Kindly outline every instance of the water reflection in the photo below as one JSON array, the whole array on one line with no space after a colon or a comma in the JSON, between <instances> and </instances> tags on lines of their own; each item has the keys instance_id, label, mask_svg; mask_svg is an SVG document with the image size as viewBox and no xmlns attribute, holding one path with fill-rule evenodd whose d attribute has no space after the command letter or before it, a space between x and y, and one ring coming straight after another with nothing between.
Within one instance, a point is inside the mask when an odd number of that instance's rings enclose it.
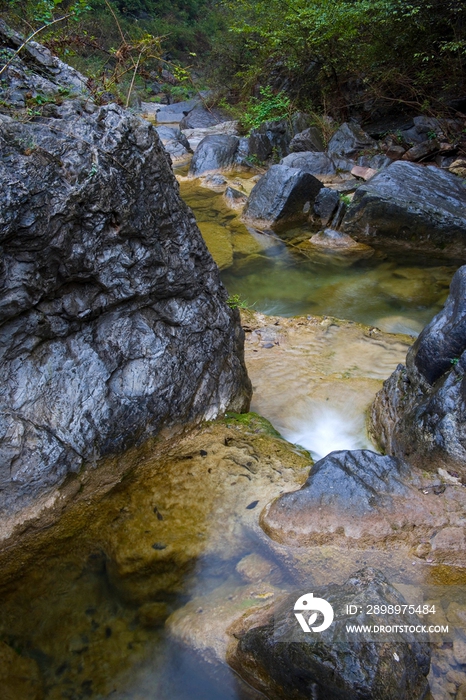
<instances>
[{"instance_id":1,"label":"water reflection","mask_svg":"<svg viewBox=\"0 0 466 700\"><path fill-rule=\"evenodd\" d=\"M441 308L448 294L450 280L460 263L441 261L405 253L396 255L375 251L368 257L367 250L350 252L326 251L309 244L309 238L318 230L308 225L290 230L285 233L287 245L271 231L259 232L244 225L237 214L227 207L220 192L201 187L197 181L181 181L180 193L192 209L209 248L220 267L222 279L230 294L237 294L256 310L271 315L289 316L310 314L335 316L379 327L387 332L406 332L415 336ZM253 183L242 176L232 176L235 185L249 191Z\"/></svg>"}]
</instances>

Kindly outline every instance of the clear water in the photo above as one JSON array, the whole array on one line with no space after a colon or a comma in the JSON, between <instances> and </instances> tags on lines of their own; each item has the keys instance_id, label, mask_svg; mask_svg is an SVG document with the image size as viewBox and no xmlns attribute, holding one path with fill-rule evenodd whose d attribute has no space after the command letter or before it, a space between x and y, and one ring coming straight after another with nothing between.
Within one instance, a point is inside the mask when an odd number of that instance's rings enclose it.
<instances>
[{"instance_id":1,"label":"clear water","mask_svg":"<svg viewBox=\"0 0 466 700\"><path fill-rule=\"evenodd\" d=\"M308 244L309 239L317 230L306 226L285 232L287 244L271 232L262 233L246 227L237 214L225 205L222 194L200 186L197 182L182 181L180 185L182 196L192 209L214 257L218 256L218 245L222 248L231 247L232 264L221 269L221 277L230 295L238 294L240 299L256 310L266 314L286 316L303 315L328 315L376 326L385 331L417 335L425 324L440 310L447 296L452 275L461 263L441 261L416 255L390 255L376 250L372 256L324 252ZM234 186L244 185L245 190L250 189L251 183L239 177L233 177Z\"/></svg>"},{"instance_id":2,"label":"clear water","mask_svg":"<svg viewBox=\"0 0 466 700\"><path fill-rule=\"evenodd\" d=\"M2 591L0 622L0 638L27 658L36 661L46 682L45 700L104 700L237 700L247 696L243 683L231 672L206 672L192 652L172 644L162 626L143 624L137 607L123 600L108 579L103 553L84 551L81 557L73 551L75 544L63 542L65 552L45 559L21 581ZM385 330L416 334L440 308L446 297L450 279L457 266L433 261L397 259L377 254L368 259L348 258L300 249L312 232L303 228L290 233L291 248L273 236L248 231L233 212L225 207L221 195L191 183L182 183L182 194L193 209L200 224L210 224L213 237L218 226L225 245L231 246L232 264L222 269L222 278L230 294L238 294L258 311L285 316L304 314L330 315L378 326ZM318 459L332 449L366 447L361 428L362 415L349 421L346 413L320 404L310 408L305 416L282 428L285 437L312 450ZM215 563L200 561L180 597L165 601L171 611L182 606L192 596L219 585L232 575L236 562L218 572Z\"/></svg>"}]
</instances>

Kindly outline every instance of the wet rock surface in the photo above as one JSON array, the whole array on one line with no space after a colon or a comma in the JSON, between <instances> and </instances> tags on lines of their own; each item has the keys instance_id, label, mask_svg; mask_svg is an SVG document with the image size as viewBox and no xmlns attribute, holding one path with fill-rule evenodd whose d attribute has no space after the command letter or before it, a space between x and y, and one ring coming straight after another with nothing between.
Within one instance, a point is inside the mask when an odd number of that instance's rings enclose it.
<instances>
[{"instance_id":1,"label":"wet rock surface","mask_svg":"<svg viewBox=\"0 0 466 700\"><path fill-rule=\"evenodd\" d=\"M231 135L207 135L199 144L196 150L190 165L189 174L190 177L197 177L209 173L232 170L235 164L239 143L238 137Z\"/></svg>"},{"instance_id":2,"label":"wet rock surface","mask_svg":"<svg viewBox=\"0 0 466 700\"><path fill-rule=\"evenodd\" d=\"M466 318L464 304L466 289L466 267L462 266L456 273L452 281L450 293L444 308L424 329L407 355L406 366L400 365L385 383L374 404L372 411L373 430L381 444L389 453L399 456L422 468L436 471L439 467L449 470L464 482L466 478L465 426L464 409L465 403L464 384L466 336Z\"/></svg>"},{"instance_id":3,"label":"wet rock surface","mask_svg":"<svg viewBox=\"0 0 466 700\"><path fill-rule=\"evenodd\" d=\"M459 178L432 166L423 167L413 163L397 161L358 188L342 223L342 230L360 241L374 245L436 253L443 256L464 259L466 188Z\"/></svg>"},{"instance_id":4,"label":"wet rock surface","mask_svg":"<svg viewBox=\"0 0 466 700\"><path fill-rule=\"evenodd\" d=\"M335 619L330 627L318 634L307 634L300 629L294 613L295 595L289 597L261 616L269 619L263 624L256 617L251 628L241 635L237 647L230 651L228 659L233 668L254 687L261 691L269 698L279 700L292 697L301 700L311 697L324 700L341 700L345 698L383 700L421 700L428 696L429 688L427 679L430 663L430 647L413 634L406 632L381 642L367 638L366 633L348 633L346 626L348 622L356 624L385 624L385 616L366 616L367 605L401 605L405 603L403 596L386 580L380 571L368 568L355 573L342 585L331 585L315 590L314 595L328 601L335 611ZM412 624L412 615L395 615L396 624L407 625ZM345 614L346 605L356 605L361 612L352 618Z\"/></svg>"},{"instance_id":5,"label":"wet rock surface","mask_svg":"<svg viewBox=\"0 0 466 700\"><path fill-rule=\"evenodd\" d=\"M347 157L351 157L366 149L377 149L377 142L373 139L356 123L344 123L331 138L328 145L328 151L330 155L337 155Z\"/></svg>"},{"instance_id":6,"label":"wet rock surface","mask_svg":"<svg viewBox=\"0 0 466 700\"><path fill-rule=\"evenodd\" d=\"M242 334L236 313L224 303L227 296L192 215L179 198L178 187L154 127L112 104L98 108L88 102L70 101L56 107L55 116L23 124L3 116L0 125L2 215L0 233L2 252L0 299L2 376L1 451L1 507L11 514L63 484L67 476L105 455L118 452L168 426L183 425L215 415L230 406L240 410L247 405L250 390L242 357Z\"/></svg>"},{"instance_id":7,"label":"wet rock surface","mask_svg":"<svg viewBox=\"0 0 466 700\"><path fill-rule=\"evenodd\" d=\"M303 210L306 204L311 206L322 185L313 175L302 170L281 165L273 165L259 181L253 189L251 193L242 215L243 220L261 228L271 227L293 221L306 220L306 214Z\"/></svg>"}]
</instances>

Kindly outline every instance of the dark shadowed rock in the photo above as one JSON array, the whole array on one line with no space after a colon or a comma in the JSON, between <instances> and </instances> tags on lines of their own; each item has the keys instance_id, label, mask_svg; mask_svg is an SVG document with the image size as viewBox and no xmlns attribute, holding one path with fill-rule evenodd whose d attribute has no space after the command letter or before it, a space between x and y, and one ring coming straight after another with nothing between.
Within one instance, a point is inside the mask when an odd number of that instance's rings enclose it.
<instances>
[{"instance_id":1,"label":"dark shadowed rock","mask_svg":"<svg viewBox=\"0 0 466 700\"><path fill-rule=\"evenodd\" d=\"M423 252L436 252L442 255L464 259L466 238L466 188L458 177L432 166L424 167L413 163L397 161L358 188L343 220L342 229L357 240L376 245Z\"/></svg>"},{"instance_id":2,"label":"dark shadowed rock","mask_svg":"<svg viewBox=\"0 0 466 700\"><path fill-rule=\"evenodd\" d=\"M340 197L338 192L325 187L323 187L318 193L315 199L314 206L314 211L320 218L323 226L327 225L335 212L340 202Z\"/></svg>"},{"instance_id":3,"label":"dark shadowed rock","mask_svg":"<svg viewBox=\"0 0 466 700\"><path fill-rule=\"evenodd\" d=\"M204 128L214 126L228 120L227 116L219 110L215 109L211 109L209 110L203 106L197 104L180 122L180 128L183 129Z\"/></svg>"},{"instance_id":4,"label":"dark shadowed rock","mask_svg":"<svg viewBox=\"0 0 466 700\"><path fill-rule=\"evenodd\" d=\"M337 155L351 157L356 155L363 150L377 148L377 142L373 139L365 132L361 128L358 124L352 123L344 123L332 137L328 145L328 151L330 155Z\"/></svg>"},{"instance_id":5,"label":"dark shadowed rock","mask_svg":"<svg viewBox=\"0 0 466 700\"><path fill-rule=\"evenodd\" d=\"M320 152L315 152L305 151L307 152L292 153L281 160L280 164L288 167L297 168L313 175L331 175L336 173L336 167L332 160L326 153Z\"/></svg>"},{"instance_id":6,"label":"dark shadowed rock","mask_svg":"<svg viewBox=\"0 0 466 700\"><path fill-rule=\"evenodd\" d=\"M381 445L392 454L400 456L425 469L435 470L439 467L450 469L466 481L466 416L465 412L466 388L466 267L460 267L452 280L450 294L443 310L426 326L408 353L406 367L400 365L386 382L376 398L372 411L373 428Z\"/></svg>"},{"instance_id":7,"label":"dark shadowed rock","mask_svg":"<svg viewBox=\"0 0 466 700\"><path fill-rule=\"evenodd\" d=\"M403 160L414 162L418 162L432 157L440 151L440 142L436 139L429 139L422 143L416 145L407 150L402 157Z\"/></svg>"},{"instance_id":8,"label":"dark shadowed rock","mask_svg":"<svg viewBox=\"0 0 466 700\"><path fill-rule=\"evenodd\" d=\"M320 131L315 127L310 127L294 136L289 145L289 151L294 152L311 151L315 152L324 151L325 149L324 143Z\"/></svg>"},{"instance_id":9,"label":"dark shadowed rock","mask_svg":"<svg viewBox=\"0 0 466 700\"><path fill-rule=\"evenodd\" d=\"M294 606L299 594L293 594L252 620L253 626L242 635L236 647L230 651L229 663L242 678L273 700L310 700L421 700L428 697L429 689L427 677L430 665L430 645L419 636L408 631L379 637L362 632L348 631L347 625L387 625L387 615L366 615L370 606L406 605L405 599L384 577L380 571L367 568L354 574L342 585L332 584L313 590L314 598L324 598L334 609L334 620L326 630L316 633L303 632L295 616ZM390 617L390 624L402 627L421 623L416 616L399 613ZM354 606L358 613L350 617L347 606ZM316 624L320 624L323 617L319 614Z\"/></svg>"},{"instance_id":10,"label":"dark shadowed rock","mask_svg":"<svg viewBox=\"0 0 466 700\"><path fill-rule=\"evenodd\" d=\"M153 126L114 105L100 107L77 101L64 103L56 117L23 124L3 117L0 123L0 237L1 249L0 286L1 428L0 507L8 512L17 511L62 484L68 475L96 462L102 456L119 452L170 426L174 430L224 411L229 406L246 407L250 390L242 355L242 335L238 315L225 304L227 295L189 209L182 202L166 155Z\"/></svg>"},{"instance_id":11,"label":"dark shadowed rock","mask_svg":"<svg viewBox=\"0 0 466 700\"><path fill-rule=\"evenodd\" d=\"M279 121L269 121L262 123L259 128L252 130L249 139L249 152L261 161L265 161L273 156L277 158L283 158L289 151L289 145L293 135L291 127L287 119Z\"/></svg>"},{"instance_id":12,"label":"dark shadowed rock","mask_svg":"<svg viewBox=\"0 0 466 700\"><path fill-rule=\"evenodd\" d=\"M206 136L199 144L196 150L190 165L189 172L189 177L198 177L203 174L210 173L217 171L227 171L233 169L236 162L236 157L239 144L239 138L235 136L219 134Z\"/></svg>"},{"instance_id":13,"label":"dark shadowed rock","mask_svg":"<svg viewBox=\"0 0 466 700\"><path fill-rule=\"evenodd\" d=\"M273 165L259 181L252 190L250 196L243 213L243 219L256 226L264 228L306 219L307 215L303 210L308 202L311 207L322 185L314 176L301 170L283 165Z\"/></svg>"}]
</instances>

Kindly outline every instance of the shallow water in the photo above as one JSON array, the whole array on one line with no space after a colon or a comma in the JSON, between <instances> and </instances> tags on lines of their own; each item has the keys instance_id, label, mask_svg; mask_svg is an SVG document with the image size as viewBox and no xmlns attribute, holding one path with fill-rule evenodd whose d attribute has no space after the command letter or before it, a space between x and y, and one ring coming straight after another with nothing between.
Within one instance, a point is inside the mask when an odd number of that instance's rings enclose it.
<instances>
[{"instance_id":1,"label":"shallow water","mask_svg":"<svg viewBox=\"0 0 466 700\"><path fill-rule=\"evenodd\" d=\"M247 696L247 690L232 672L204 668L188 647L177 644L159 622L151 620L151 610L126 597L109 571L106 555L95 543L80 554L74 551L75 541L68 542L63 555L38 562L38 567L5 593L0 609L0 638L40 667L46 682L45 700L104 700L238 700ZM262 313L287 316L312 314L345 318L389 331L417 334L441 306L447 294L449 282L456 266L432 261L393 259L381 254L355 259L299 248L313 232L304 228L290 233L294 246L288 247L277 237L248 230L223 202L222 195L190 182L181 182L181 193L194 211L211 250L223 267L222 278L231 296L237 294ZM371 446L365 431L365 411L381 382L405 356L408 340L365 335L361 329L328 320L312 329L280 328L280 321L263 319L263 327L246 334L246 357L254 388L253 408L270 419L288 441L307 447L316 460L334 449L355 449ZM192 599L215 598L222 586L229 586L233 594L241 584L235 569L239 559L257 552L257 540L244 536L243 548L222 559L200 556L178 591L152 602L165 605L169 613L181 608ZM206 541L217 537L222 516L225 530L230 528L236 542L244 517L223 509L222 502L214 501L219 520L205 529ZM121 512L132 508L129 486L123 486L108 509L117 522ZM148 509L146 531L139 522L139 540L159 524L157 510ZM399 570L402 583L423 581L409 566ZM170 497L176 505L183 490L174 479ZM135 539L127 561L137 560L142 544ZM328 563L322 565L322 577L340 576ZM118 536L132 540L130 519ZM162 499L164 487L151 485L143 485ZM344 565L358 568L366 561L358 558ZM251 183L237 178L238 185L249 189ZM196 524L196 513L187 514ZM138 512L143 508L135 495ZM201 502L207 495L197 494ZM255 498L253 491L246 503Z\"/></svg>"},{"instance_id":2,"label":"shallow water","mask_svg":"<svg viewBox=\"0 0 466 700\"><path fill-rule=\"evenodd\" d=\"M441 308L447 296L451 278L460 263L423 259L418 255L389 255L377 250L369 259L366 254L338 254L332 251L324 252L308 245L308 239L318 230L307 225L286 232L287 245L271 231L261 233L244 225L237 214L226 206L222 193L200 186L198 181L181 180L181 195L193 210L209 248L221 268L222 279L230 295L238 294L241 300L256 310L271 315L291 316L298 315L328 315L376 326L387 332L406 333L416 336L422 328ZM242 188L247 192L254 183L238 175L228 178L233 187Z\"/></svg>"}]
</instances>

